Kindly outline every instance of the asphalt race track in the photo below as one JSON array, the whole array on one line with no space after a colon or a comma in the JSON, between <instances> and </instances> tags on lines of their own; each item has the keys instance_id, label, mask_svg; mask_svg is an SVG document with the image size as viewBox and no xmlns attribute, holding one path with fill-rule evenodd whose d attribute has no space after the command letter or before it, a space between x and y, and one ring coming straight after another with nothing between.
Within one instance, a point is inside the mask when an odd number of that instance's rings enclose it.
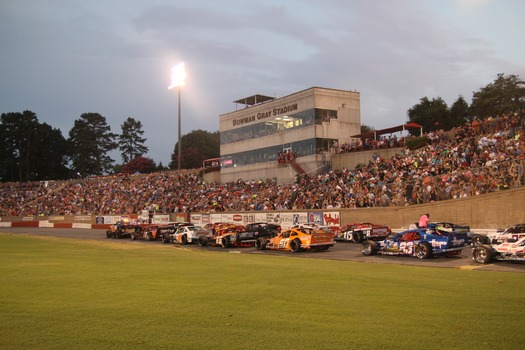
<instances>
[{"instance_id":1,"label":"asphalt race track","mask_svg":"<svg viewBox=\"0 0 525 350\"><path fill-rule=\"evenodd\" d=\"M295 258L310 258L355 261L371 263L426 266L448 268L482 271L525 272L525 263L517 262L498 261L485 265L476 263L472 260L470 247L464 249L460 255L448 258L440 257L421 260L414 257L390 256L363 256L360 251L361 245L348 242L337 242L335 246L326 251L317 252L313 251L306 251L295 254L282 251L260 251L253 247L241 248L201 247L195 244L180 245L169 243L176 249L191 249L200 250L204 249L221 253L232 253L278 255L283 255ZM106 238L105 230L85 229L36 228L29 228L21 227L17 228L7 227L1 227L0 233L10 233L26 235L47 236L77 239L107 241L113 241L120 244L144 244L163 245L161 241L150 241L123 239L118 240Z\"/></svg>"}]
</instances>

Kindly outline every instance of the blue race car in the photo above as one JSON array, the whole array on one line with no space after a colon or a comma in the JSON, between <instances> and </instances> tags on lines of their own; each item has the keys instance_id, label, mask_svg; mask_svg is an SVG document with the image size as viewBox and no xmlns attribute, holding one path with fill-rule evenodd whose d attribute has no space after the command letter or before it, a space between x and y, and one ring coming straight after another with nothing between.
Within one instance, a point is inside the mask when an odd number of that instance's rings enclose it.
<instances>
[{"instance_id":1,"label":"blue race car","mask_svg":"<svg viewBox=\"0 0 525 350\"><path fill-rule=\"evenodd\" d=\"M421 259L426 259L436 255L451 256L459 255L468 243L468 238L467 233L449 232L433 228L419 228L395 234L382 241L365 241L362 245L362 254L366 256L378 254L389 255L400 255L415 256Z\"/></svg>"}]
</instances>

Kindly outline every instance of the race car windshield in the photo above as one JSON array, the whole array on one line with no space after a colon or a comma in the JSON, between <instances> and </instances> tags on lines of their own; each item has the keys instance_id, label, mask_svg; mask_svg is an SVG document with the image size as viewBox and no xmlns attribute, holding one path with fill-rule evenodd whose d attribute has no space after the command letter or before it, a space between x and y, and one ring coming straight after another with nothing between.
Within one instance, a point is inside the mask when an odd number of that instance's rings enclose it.
<instances>
[{"instance_id":1,"label":"race car windshield","mask_svg":"<svg viewBox=\"0 0 525 350\"><path fill-rule=\"evenodd\" d=\"M303 228L296 229L299 231L305 234L312 234L314 231L312 229L303 227Z\"/></svg>"}]
</instances>

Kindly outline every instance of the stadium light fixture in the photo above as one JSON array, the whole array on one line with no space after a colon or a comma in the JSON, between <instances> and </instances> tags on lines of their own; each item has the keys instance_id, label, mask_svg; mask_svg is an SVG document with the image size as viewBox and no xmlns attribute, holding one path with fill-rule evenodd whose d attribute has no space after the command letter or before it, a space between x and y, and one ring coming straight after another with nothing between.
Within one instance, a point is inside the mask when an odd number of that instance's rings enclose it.
<instances>
[{"instance_id":1,"label":"stadium light fixture","mask_svg":"<svg viewBox=\"0 0 525 350\"><path fill-rule=\"evenodd\" d=\"M168 89L173 90L171 89L177 88L178 92L178 170L181 170L181 88L184 84L186 76L185 66L184 62L172 67L172 72L171 77L172 81Z\"/></svg>"}]
</instances>

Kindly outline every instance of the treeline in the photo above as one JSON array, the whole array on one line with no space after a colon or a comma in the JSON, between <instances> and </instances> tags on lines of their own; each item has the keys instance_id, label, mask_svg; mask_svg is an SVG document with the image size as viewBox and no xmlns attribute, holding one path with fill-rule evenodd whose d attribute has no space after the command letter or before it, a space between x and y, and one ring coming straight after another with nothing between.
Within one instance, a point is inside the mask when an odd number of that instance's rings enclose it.
<instances>
[{"instance_id":1,"label":"treeline","mask_svg":"<svg viewBox=\"0 0 525 350\"><path fill-rule=\"evenodd\" d=\"M69 137L65 138L60 130L45 123L40 123L35 113L31 111L3 113L0 117L0 181L5 182L17 181L22 182L48 180L56 180L124 172L129 173L145 173L176 168L178 143L175 144L170 164L166 167L145 156L148 151L142 123L130 117L123 123L119 134L113 133L104 116L97 113L84 113L74 122L74 126L69 132ZM219 133L197 130L181 137L182 154L181 162L182 168L199 168L203 160L219 156ZM120 151L122 163L116 164L109 154L116 150Z\"/></svg>"},{"instance_id":2,"label":"treeline","mask_svg":"<svg viewBox=\"0 0 525 350\"><path fill-rule=\"evenodd\" d=\"M84 113L75 121L67 139L62 134L60 130L45 123L40 123L35 113L30 111L3 113L0 117L0 182L19 181L35 181L51 179L64 179L124 172L129 173L139 172L143 173L178 168L178 141L174 146L168 167L156 163L153 159L145 157L148 151L141 122L132 118L125 119L119 134L113 133L104 116L97 113ZM525 82L515 75L498 74L496 80L473 93L471 105L461 96L449 107L441 97L430 99L426 97L421 98L419 103L408 110L408 121L422 125L425 132L442 129L447 130L460 126L475 119L483 120L490 117L506 115L525 110ZM200 168L204 159L220 157L220 139L218 131L214 132L195 130L181 137L181 168L186 169ZM109 154L116 150L120 151L122 163L116 164ZM363 128L374 129L363 124Z\"/></svg>"},{"instance_id":3,"label":"treeline","mask_svg":"<svg viewBox=\"0 0 525 350\"><path fill-rule=\"evenodd\" d=\"M457 100L449 107L441 97L430 99L426 97L421 98L419 103L408 110L409 121L417 123L423 126L424 133L441 129L446 130L450 130L455 127L459 127L474 120L484 120L488 118L519 113L525 110L525 82L520 79L518 75L510 75L498 74L494 82L487 85L474 92L470 106L466 101L463 96L459 96Z\"/></svg>"}]
</instances>

